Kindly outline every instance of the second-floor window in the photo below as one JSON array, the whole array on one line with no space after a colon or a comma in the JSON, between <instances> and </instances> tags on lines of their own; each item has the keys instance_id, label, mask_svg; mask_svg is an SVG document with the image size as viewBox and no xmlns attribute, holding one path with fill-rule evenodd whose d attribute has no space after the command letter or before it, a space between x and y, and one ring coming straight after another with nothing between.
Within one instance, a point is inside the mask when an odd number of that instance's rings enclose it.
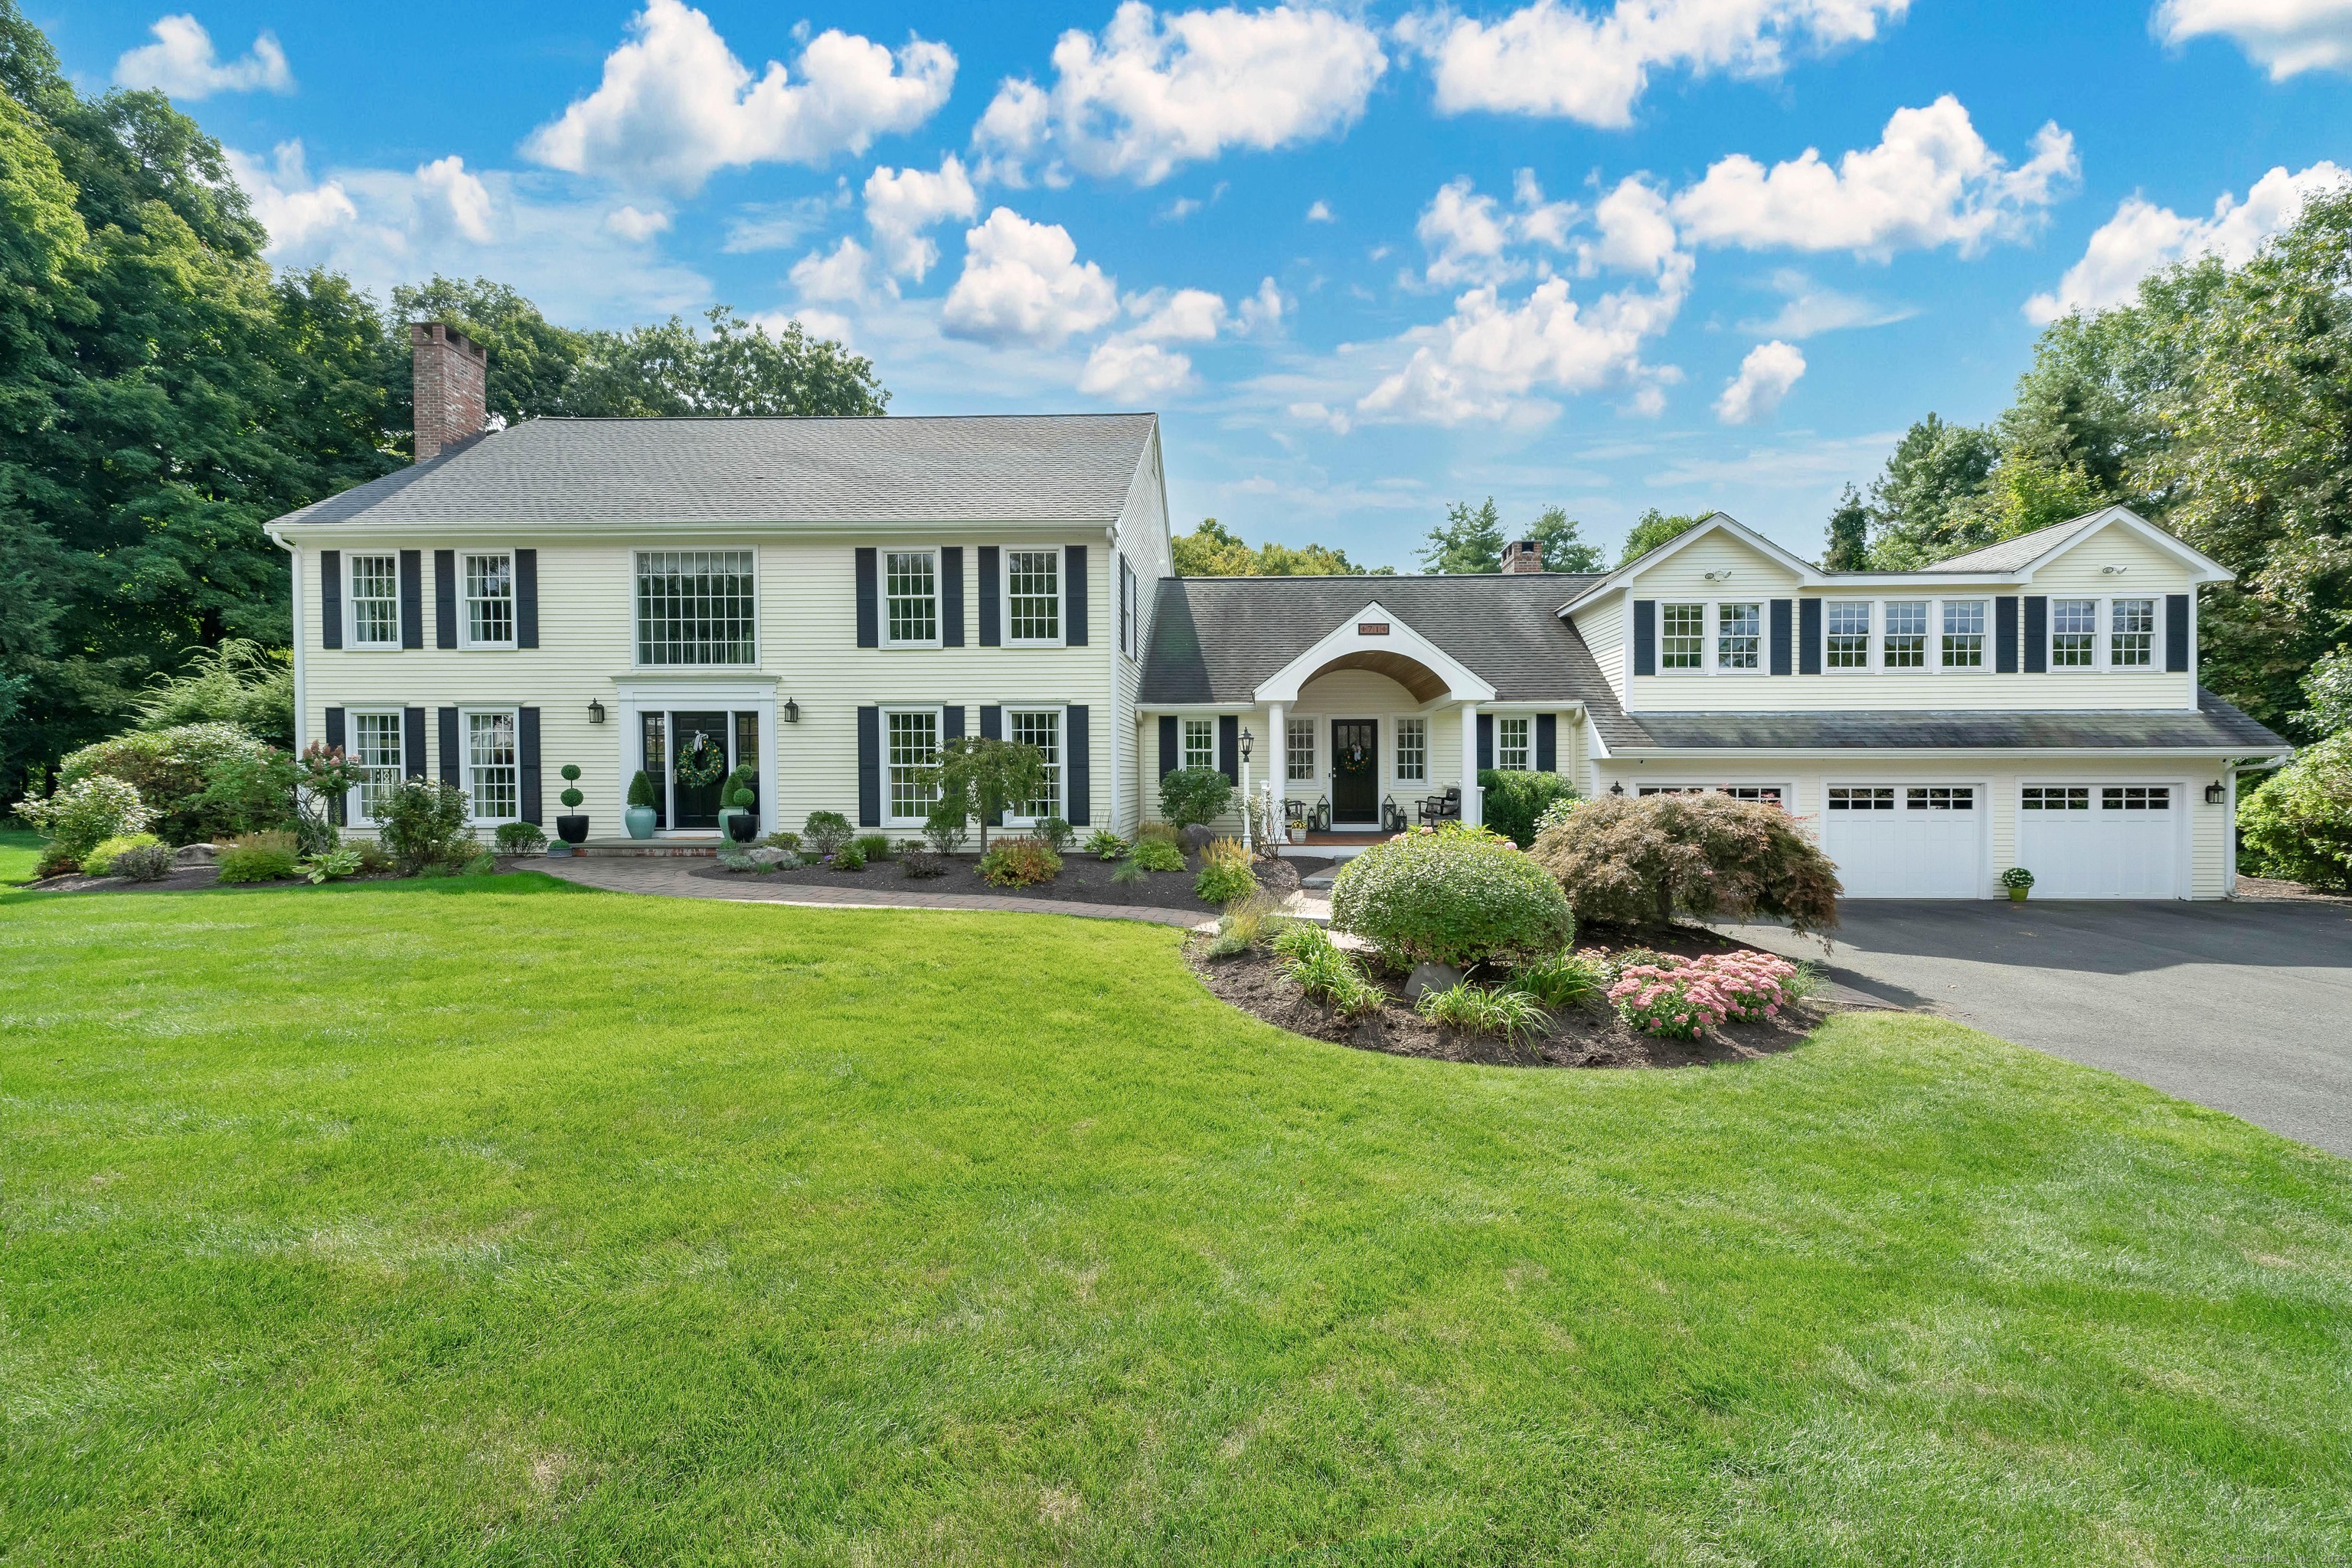
<instances>
[{"instance_id":1,"label":"second-floor window","mask_svg":"<svg viewBox=\"0 0 2352 1568\"><path fill-rule=\"evenodd\" d=\"M757 663L753 553L750 551L641 551L636 557L636 663L646 667L744 665Z\"/></svg>"},{"instance_id":2,"label":"second-floor window","mask_svg":"<svg viewBox=\"0 0 2352 1568\"><path fill-rule=\"evenodd\" d=\"M1211 769L1216 767L1215 748L1215 721L1211 719L1184 719L1182 722L1182 762L1185 768Z\"/></svg>"},{"instance_id":3,"label":"second-floor window","mask_svg":"<svg viewBox=\"0 0 2352 1568\"><path fill-rule=\"evenodd\" d=\"M939 641L939 609L935 555L930 551L888 552L886 556L885 586L888 641L894 645L932 645Z\"/></svg>"},{"instance_id":4,"label":"second-floor window","mask_svg":"<svg viewBox=\"0 0 2352 1568\"><path fill-rule=\"evenodd\" d=\"M398 647L400 637L396 554L355 554L350 557L350 630L352 645L363 647Z\"/></svg>"},{"instance_id":5,"label":"second-floor window","mask_svg":"<svg viewBox=\"0 0 2352 1568\"><path fill-rule=\"evenodd\" d=\"M1696 670L1703 668L1706 634L1706 605L1702 604L1666 604L1660 606L1660 668Z\"/></svg>"},{"instance_id":6,"label":"second-floor window","mask_svg":"<svg viewBox=\"0 0 2352 1568\"><path fill-rule=\"evenodd\" d=\"M1761 668L1762 623L1760 604L1719 604L1717 611L1717 667L1720 669L1757 669Z\"/></svg>"},{"instance_id":7,"label":"second-floor window","mask_svg":"<svg viewBox=\"0 0 2352 1568\"><path fill-rule=\"evenodd\" d=\"M464 611L467 646L480 647L511 647L515 641L515 601L511 554L502 553L465 554L463 561Z\"/></svg>"},{"instance_id":8,"label":"second-floor window","mask_svg":"<svg viewBox=\"0 0 2352 1568\"><path fill-rule=\"evenodd\" d=\"M1940 661L1944 668L1979 668L1984 667L1986 605L1982 600L1946 601L1942 605L1942 630Z\"/></svg>"},{"instance_id":9,"label":"second-floor window","mask_svg":"<svg viewBox=\"0 0 2352 1568\"><path fill-rule=\"evenodd\" d=\"M1825 608L1825 665L1830 669L1867 669L1870 666L1872 621L1872 605L1866 601L1830 602Z\"/></svg>"},{"instance_id":10,"label":"second-floor window","mask_svg":"<svg viewBox=\"0 0 2352 1568\"><path fill-rule=\"evenodd\" d=\"M1526 717L1497 717L1495 726L1495 765L1500 771L1529 771L1532 767L1529 736L1532 721Z\"/></svg>"},{"instance_id":11,"label":"second-floor window","mask_svg":"<svg viewBox=\"0 0 2352 1568\"><path fill-rule=\"evenodd\" d=\"M1005 552L1007 586L1008 641L1014 643L1053 643L1060 641L1059 551L1053 549L1013 549Z\"/></svg>"},{"instance_id":12,"label":"second-floor window","mask_svg":"<svg viewBox=\"0 0 2352 1568\"><path fill-rule=\"evenodd\" d=\"M1694 602L1658 605L1657 668L1662 671L1761 671L1764 666L1763 605L1756 602Z\"/></svg>"},{"instance_id":13,"label":"second-floor window","mask_svg":"<svg viewBox=\"0 0 2352 1568\"><path fill-rule=\"evenodd\" d=\"M2095 599L2052 599L2049 609L2051 632L2050 665L2056 668L2087 668L2095 666L2099 604Z\"/></svg>"},{"instance_id":14,"label":"second-floor window","mask_svg":"<svg viewBox=\"0 0 2352 1568\"><path fill-rule=\"evenodd\" d=\"M1925 668L1929 605L1925 601L1893 601L1885 604L1883 645L1884 667L1892 669Z\"/></svg>"},{"instance_id":15,"label":"second-floor window","mask_svg":"<svg viewBox=\"0 0 2352 1568\"><path fill-rule=\"evenodd\" d=\"M2110 605L2110 666L2116 668L2149 668L2153 666L2156 621L2156 601L2151 598L2117 598Z\"/></svg>"}]
</instances>

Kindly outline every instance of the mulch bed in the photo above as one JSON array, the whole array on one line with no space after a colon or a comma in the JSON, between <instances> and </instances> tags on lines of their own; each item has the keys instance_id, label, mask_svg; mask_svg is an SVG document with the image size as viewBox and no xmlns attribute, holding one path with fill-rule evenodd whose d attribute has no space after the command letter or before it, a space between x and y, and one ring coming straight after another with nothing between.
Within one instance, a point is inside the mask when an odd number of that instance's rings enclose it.
<instances>
[{"instance_id":1,"label":"mulch bed","mask_svg":"<svg viewBox=\"0 0 2352 1568\"><path fill-rule=\"evenodd\" d=\"M23 884L27 890L71 892L177 892L213 888L218 884L218 867L209 860L178 863L168 876L152 881L138 881L118 877L89 877L74 871Z\"/></svg>"},{"instance_id":2,"label":"mulch bed","mask_svg":"<svg viewBox=\"0 0 2352 1568\"><path fill-rule=\"evenodd\" d=\"M1667 1039L1638 1033L1622 1023L1606 1003L1553 1012L1551 1035L1520 1044L1440 1026L1422 1017L1402 994L1403 975L1386 973L1365 954L1358 954L1366 975L1389 994L1378 1013L1349 1020L1306 996L1283 973L1276 958L1258 952L1212 960L1198 941L1188 945L1188 959L1213 994L1265 1021L1309 1037L1388 1054L1492 1065L1563 1068L1666 1068L1748 1060L1786 1051L1800 1044L1837 1005L1812 999L1764 1024L1732 1024L1706 1031L1696 1040ZM1693 957L1746 947L1709 931L1680 927L1624 934L1617 940L1595 928L1581 934L1580 946L1612 951L1634 947Z\"/></svg>"},{"instance_id":3,"label":"mulch bed","mask_svg":"<svg viewBox=\"0 0 2352 1568\"><path fill-rule=\"evenodd\" d=\"M1071 849L1063 853L1063 869L1052 881L1034 887L1004 888L989 885L977 874L977 855L957 855L950 868L936 878L909 879L896 861L870 864L862 871L837 871L819 865L771 872L735 872L713 863L691 872L695 877L782 887L802 886L986 896L1197 911L1207 917L1220 909L1195 897L1192 889L1199 867L1196 857L1183 872L1147 872L1140 882L1124 886L1111 879L1115 865ZM1297 889L1299 876L1324 868L1328 861L1282 859L1257 862L1260 885L1277 898Z\"/></svg>"}]
</instances>

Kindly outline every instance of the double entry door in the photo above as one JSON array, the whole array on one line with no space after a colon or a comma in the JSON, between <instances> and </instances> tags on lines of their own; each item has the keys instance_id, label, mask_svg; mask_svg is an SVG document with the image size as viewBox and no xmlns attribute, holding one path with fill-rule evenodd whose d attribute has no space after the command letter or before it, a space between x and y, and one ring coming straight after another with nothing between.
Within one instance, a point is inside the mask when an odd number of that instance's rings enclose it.
<instances>
[{"instance_id":1,"label":"double entry door","mask_svg":"<svg viewBox=\"0 0 2352 1568\"><path fill-rule=\"evenodd\" d=\"M656 786L656 828L676 831L713 831L719 827L724 782L737 767L759 763L759 714L755 711L642 710L644 770Z\"/></svg>"},{"instance_id":2,"label":"double entry door","mask_svg":"<svg viewBox=\"0 0 2352 1568\"><path fill-rule=\"evenodd\" d=\"M1332 720L1331 724L1331 819L1334 826L1380 826L1381 819L1377 720Z\"/></svg>"}]
</instances>

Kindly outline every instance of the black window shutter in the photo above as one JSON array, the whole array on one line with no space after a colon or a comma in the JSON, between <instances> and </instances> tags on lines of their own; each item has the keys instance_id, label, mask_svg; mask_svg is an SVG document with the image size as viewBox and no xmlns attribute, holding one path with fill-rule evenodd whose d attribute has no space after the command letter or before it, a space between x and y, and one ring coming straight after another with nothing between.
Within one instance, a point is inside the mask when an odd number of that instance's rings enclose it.
<instances>
[{"instance_id":1,"label":"black window shutter","mask_svg":"<svg viewBox=\"0 0 2352 1568\"><path fill-rule=\"evenodd\" d=\"M966 710L960 704L947 704L941 708L940 735L942 742L961 738L966 734Z\"/></svg>"},{"instance_id":2,"label":"black window shutter","mask_svg":"<svg viewBox=\"0 0 2352 1568\"><path fill-rule=\"evenodd\" d=\"M1091 826L1090 720L1087 706L1072 704L1066 709L1065 744L1066 749L1065 820L1076 826Z\"/></svg>"},{"instance_id":3,"label":"black window shutter","mask_svg":"<svg viewBox=\"0 0 2352 1568\"><path fill-rule=\"evenodd\" d=\"M1124 554L1118 557L1118 646L1122 652L1128 651L1131 646L1129 636L1130 616L1130 573Z\"/></svg>"},{"instance_id":4,"label":"black window shutter","mask_svg":"<svg viewBox=\"0 0 2352 1568\"><path fill-rule=\"evenodd\" d=\"M1159 721L1159 749L1160 758L1159 775L1163 778L1179 767L1179 720L1174 716L1161 716Z\"/></svg>"},{"instance_id":5,"label":"black window shutter","mask_svg":"<svg viewBox=\"0 0 2352 1568\"><path fill-rule=\"evenodd\" d=\"M859 547L855 550L856 645L861 647L877 647L879 644L879 598L877 550L872 547Z\"/></svg>"},{"instance_id":6,"label":"black window shutter","mask_svg":"<svg viewBox=\"0 0 2352 1568\"><path fill-rule=\"evenodd\" d=\"M411 707L404 709L404 776L410 778L423 778L428 775L426 747L426 710L421 707Z\"/></svg>"},{"instance_id":7,"label":"black window shutter","mask_svg":"<svg viewBox=\"0 0 2352 1568\"><path fill-rule=\"evenodd\" d=\"M444 707L438 710L439 775L444 783L453 785L462 785L460 764L459 710L454 707Z\"/></svg>"},{"instance_id":8,"label":"black window shutter","mask_svg":"<svg viewBox=\"0 0 2352 1568\"><path fill-rule=\"evenodd\" d=\"M1001 616L1000 548L995 546L978 546L975 552L980 592L978 641L982 647L1002 646Z\"/></svg>"},{"instance_id":9,"label":"black window shutter","mask_svg":"<svg viewBox=\"0 0 2352 1568\"><path fill-rule=\"evenodd\" d=\"M1476 739L1477 768L1480 773L1494 769L1494 716L1481 712L1476 719Z\"/></svg>"},{"instance_id":10,"label":"black window shutter","mask_svg":"<svg viewBox=\"0 0 2352 1568\"><path fill-rule=\"evenodd\" d=\"M1816 597L1799 600L1799 671L1806 675L1820 675L1823 669L1823 602Z\"/></svg>"},{"instance_id":11,"label":"black window shutter","mask_svg":"<svg viewBox=\"0 0 2352 1568\"><path fill-rule=\"evenodd\" d=\"M539 602L537 574L537 550L533 549L517 549L513 560L516 603L516 645L518 648L536 649L540 643ZM536 816L524 817L528 821L536 822L540 819Z\"/></svg>"},{"instance_id":12,"label":"black window shutter","mask_svg":"<svg viewBox=\"0 0 2352 1568\"><path fill-rule=\"evenodd\" d=\"M1995 673L2018 673L2020 666L2020 626L2019 598L2015 595L2000 595L1995 597Z\"/></svg>"},{"instance_id":13,"label":"black window shutter","mask_svg":"<svg viewBox=\"0 0 2352 1568\"><path fill-rule=\"evenodd\" d=\"M422 570L421 551L403 550L398 552L401 634L401 647L415 649L423 647Z\"/></svg>"},{"instance_id":14,"label":"black window shutter","mask_svg":"<svg viewBox=\"0 0 2352 1568\"><path fill-rule=\"evenodd\" d=\"M347 745L346 710L341 707L329 707L324 711L325 743L330 747L340 750ZM329 802L331 822L339 826L345 825L346 796L339 794Z\"/></svg>"},{"instance_id":15,"label":"black window shutter","mask_svg":"<svg viewBox=\"0 0 2352 1568\"><path fill-rule=\"evenodd\" d=\"M2047 597L2042 595L2028 595L2023 598L2023 631L2022 668L2025 673L2045 673L2047 669Z\"/></svg>"},{"instance_id":16,"label":"black window shutter","mask_svg":"<svg viewBox=\"0 0 2352 1568\"><path fill-rule=\"evenodd\" d=\"M1655 601L1638 600L1633 602L1633 673L1638 676L1655 675Z\"/></svg>"},{"instance_id":17,"label":"black window shutter","mask_svg":"<svg viewBox=\"0 0 2352 1568\"><path fill-rule=\"evenodd\" d=\"M455 551L438 550L434 552L436 647L446 649L457 647L457 598Z\"/></svg>"},{"instance_id":18,"label":"black window shutter","mask_svg":"<svg viewBox=\"0 0 2352 1568\"><path fill-rule=\"evenodd\" d=\"M2166 668L2168 672L2186 673L2190 666L2190 598L2186 594L2166 595Z\"/></svg>"},{"instance_id":19,"label":"black window shutter","mask_svg":"<svg viewBox=\"0 0 2352 1568\"><path fill-rule=\"evenodd\" d=\"M542 824L541 790L541 713L537 707L522 707L518 710L518 757L520 775L520 820L532 824Z\"/></svg>"},{"instance_id":20,"label":"black window shutter","mask_svg":"<svg viewBox=\"0 0 2352 1568\"><path fill-rule=\"evenodd\" d=\"M965 643L963 550L959 545L941 548L940 577L941 641L944 647L961 647Z\"/></svg>"},{"instance_id":21,"label":"black window shutter","mask_svg":"<svg viewBox=\"0 0 2352 1568\"><path fill-rule=\"evenodd\" d=\"M983 705L980 710L980 732L982 739L1000 740L1003 739L1003 708L994 705Z\"/></svg>"},{"instance_id":22,"label":"black window shutter","mask_svg":"<svg viewBox=\"0 0 2352 1568\"><path fill-rule=\"evenodd\" d=\"M343 647L343 619L341 588L341 552L334 549L320 552L320 604L321 647L338 650Z\"/></svg>"},{"instance_id":23,"label":"black window shutter","mask_svg":"<svg viewBox=\"0 0 2352 1568\"><path fill-rule=\"evenodd\" d=\"M1218 719L1218 749L1221 769L1231 783L1238 784L1239 718L1234 715L1223 715Z\"/></svg>"},{"instance_id":24,"label":"black window shutter","mask_svg":"<svg viewBox=\"0 0 2352 1568\"><path fill-rule=\"evenodd\" d=\"M1089 546L1069 545L1065 547L1064 616L1065 646L1076 647L1088 645L1089 601Z\"/></svg>"},{"instance_id":25,"label":"black window shutter","mask_svg":"<svg viewBox=\"0 0 2352 1568\"><path fill-rule=\"evenodd\" d=\"M881 741L881 710L877 707L860 707L856 711L859 819L860 826L881 826L882 803Z\"/></svg>"},{"instance_id":26,"label":"black window shutter","mask_svg":"<svg viewBox=\"0 0 2352 1568\"><path fill-rule=\"evenodd\" d=\"M1770 641L1769 673L1775 676L1787 676L1792 673L1792 634L1793 603L1790 599L1776 598L1769 601Z\"/></svg>"},{"instance_id":27,"label":"black window shutter","mask_svg":"<svg viewBox=\"0 0 2352 1568\"><path fill-rule=\"evenodd\" d=\"M1557 773L1557 715L1547 713L1538 715L1535 721L1535 767L1538 772Z\"/></svg>"}]
</instances>

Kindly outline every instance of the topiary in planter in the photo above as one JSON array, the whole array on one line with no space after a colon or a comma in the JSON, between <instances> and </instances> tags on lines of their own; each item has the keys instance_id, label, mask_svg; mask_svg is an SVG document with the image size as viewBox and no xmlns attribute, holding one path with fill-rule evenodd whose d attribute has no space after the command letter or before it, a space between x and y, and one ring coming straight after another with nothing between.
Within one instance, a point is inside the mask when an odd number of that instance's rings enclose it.
<instances>
[{"instance_id":1,"label":"topiary in planter","mask_svg":"<svg viewBox=\"0 0 2352 1568\"><path fill-rule=\"evenodd\" d=\"M1370 848L1343 866L1334 881L1332 925L1372 942L1389 963L1400 969L1428 962L1456 967L1556 952L1572 942L1575 922L1567 900L1554 879L1513 845L1481 829L1451 826L1439 830L1410 833Z\"/></svg>"}]
</instances>

